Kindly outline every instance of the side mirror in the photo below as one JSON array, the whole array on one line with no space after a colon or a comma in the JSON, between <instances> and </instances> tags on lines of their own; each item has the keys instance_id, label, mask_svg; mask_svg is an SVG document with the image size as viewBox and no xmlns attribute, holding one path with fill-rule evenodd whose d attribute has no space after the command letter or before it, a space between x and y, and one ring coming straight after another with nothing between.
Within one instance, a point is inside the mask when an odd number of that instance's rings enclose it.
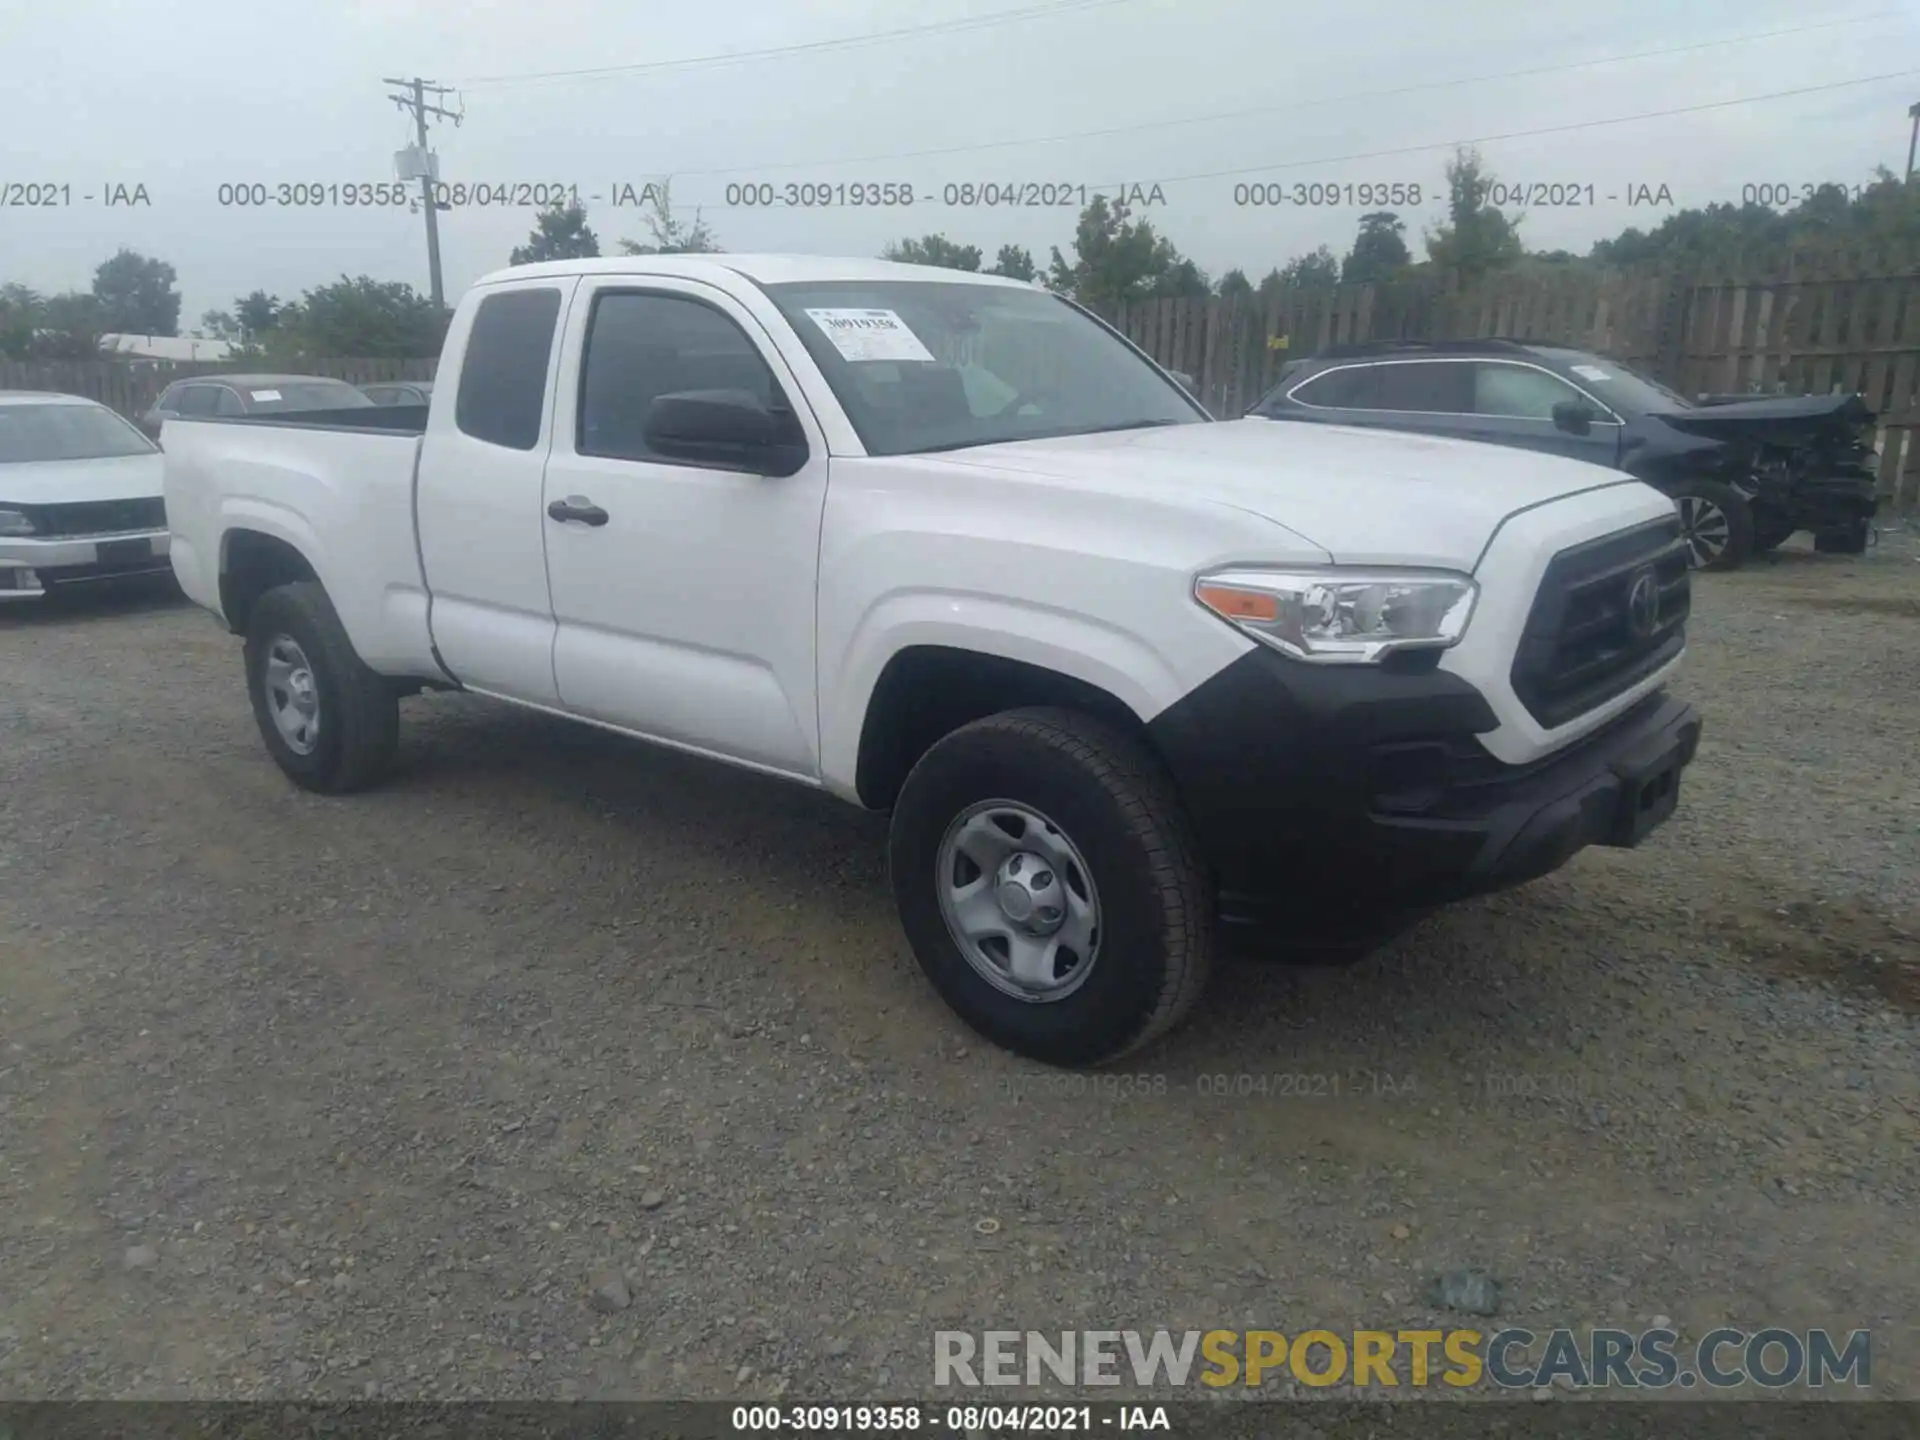
<instances>
[{"instance_id":1,"label":"side mirror","mask_svg":"<svg viewBox=\"0 0 1920 1440\"><path fill-rule=\"evenodd\" d=\"M642 438L651 451L664 457L775 477L791 476L806 462L808 451L794 417L775 413L749 392L738 390L684 391L657 396L650 404L642 422Z\"/></svg>"},{"instance_id":2,"label":"side mirror","mask_svg":"<svg viewBox=\"0 0 1920 1440\"><path fill-rule=\"evenodd\" d=\"M1177 371L1169 371L1172 376L1189 395L1194 395L1196 391L1196 384L1194 378L1185 372Z\"/></svg>"},{"instance_id":3,"label":"side mirror","mask_svg":"<svg viewBox=\"0 0 1920 1440\"><path fill-rule=\"evenodd\" d=\"M1591 407L1580 401L1564 401L1555 404L1551 411L1553 423L1561 431L1578 436L1589 434L1596 414Z\"/></svg>"}]
</instances>

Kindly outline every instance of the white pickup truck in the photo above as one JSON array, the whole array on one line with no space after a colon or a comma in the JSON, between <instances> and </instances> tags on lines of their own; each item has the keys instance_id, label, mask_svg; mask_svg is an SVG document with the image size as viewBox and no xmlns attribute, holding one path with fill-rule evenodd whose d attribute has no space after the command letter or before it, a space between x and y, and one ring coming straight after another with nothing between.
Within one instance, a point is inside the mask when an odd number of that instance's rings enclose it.
<instances>
[{"instance_id":1,"label":"white pickup truck","mask_svg":"<svg viewBox=\"0 0 1920 1440\"><path fill-rule=\"evenodd\" d=\"M1443 903L1540 877L1589 844L1632 846L1671 813L1701 722L1664 688L1684 649L1690 578L1672 501L1630 477L1585 463L1441 438L1210 419L1167 373L1091 314L1036 287L947 270L820 258L699 256L556 262L497 272L473 286L454 314L430 405L264 419L169 419L164 430L166 504L179 583L244 641L246 685L268 750L297 785L339 793L375 782L395 750L399 697L426 688L472 691L775 775L891 815L891 882L914 955L955 1012L1001 1046L1056 1064L1099 1064L1168 1031L1201 994L1221 923L1318 946L1369 944Z\"/></svg>"}]
</instances>

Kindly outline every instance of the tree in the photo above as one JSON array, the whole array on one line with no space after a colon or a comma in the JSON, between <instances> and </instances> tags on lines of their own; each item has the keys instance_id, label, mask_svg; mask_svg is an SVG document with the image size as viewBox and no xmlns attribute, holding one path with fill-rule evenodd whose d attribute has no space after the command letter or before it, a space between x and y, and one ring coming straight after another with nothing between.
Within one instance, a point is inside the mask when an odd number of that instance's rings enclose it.
<instances>
[{"instance_id":1,"label":"tree","mask_svg":"<svg viewBox=\"0 0 1920 1440\"><path fill-rule=\"evenodd\" d=\"M556 201L538 214L527 244L515 248L510 255L510 265L516 266L552 260L598 257L601 253L597 236L587 225L585 207L578 203L564 205Z\"/></svg>"},{"instance_id":2,"label":"tree","mask_svg":"<svg viewBox=\"0 0 1920 1440\"><path fill-rule=\"evenodd\" d=\"M236 301L234 313L242 338L249 341L258 340L279 324L286 306L276 298L259 289Z\"/></svg>"},{"instance_id":3,"label":"tree","mask_svg":"<svg viewBox=\"0 0 1920 1440\"><path fill-rule=\"evenodd\" d=\"M1257 301L1265 309L1283 298L1288 288L1288 282L1279 268L1272 268L1262 279L1255 292Z\"/></svg>"},{"instance_id":4,"label":"tree","mask_svg":"<svg viewBox=\"0 0 1920 1440\"><path fill-rule=\"evenodd\" d=\"M989 273L1025 282L1031 282L1037 277L1038 271L1031 253L1023 247L1010 244L1000 246L994 265Z\"/></svg>"},{"instance_id":5,"label":"tree","mask_svg":"<svg viewBox=\"0 0 1920 1440\"><path fill-rule=\"evenodd\" d=\"M1403 238L1404 224L1394 212L1378 211L1362 216L1355 242L1342 265L1340 279L1343 284L1372 284L1384 281L1411 263L1411 254Z\"/></svg>"},{"instance_id":6,"label":"tree","mask_svg":"<svg viewBox=\"0 0 1920 1440\"><path fill-rule=\"evenodd\" d=\"M1155 297L1188 299L1208 297L1212 292L1212 285L1207 275L1190 259L1178 256L1154 279L1150 292Z\"/></svg>"},{"instance_id":7,"label":"tree","mask_svg":"<svg viewBox=\"0 0 1920 1440\"><path fill-rule=\"evenodd\" d=\"M264 334L266 354L285 359L348 357L414 358L438 355L450 313L403 282L380 282L364 274L306 291L299 301L280 307L275 325Z\"/></svg>"},{"instance_id":8,"label":"tree","mask_svg":"<svg viewBox=\"0 0 1920 1440\"><path fill-rule=\"evenodd\" d=\"M917 240L909 238L887 245L882 253L882 258L894 262L946 268L977 273L982 265L982 250L977 246L962 246L939 234L929 234Z\"/></svg>"},{"instance_id":9,"label":"tree","mask_svg":"<svg viewBox=\"0 0 1920 1440\"><path fill-rule=\"evenodd\" d=\"M1851 190L1839 185L1805 187L1783 194L1789 187L1767 184L1745 187L1750 198L1740 205L1721 203L1673 212L1649 232L1630 227L1614 238L1595 243L1587 259L1615 266L1662 265L1681 270L1710 266L1723 269L1780 251L1826 252L1854 244L1908 250L1920 243L1920 184L1909 185L1882 166L1871 184Z\"/></svg>"},{"instance_id":10,"label":"tree","mask_svg":"<svg viewBox=\"0 0 1920 1440\"><path fill-rule=\"evenodd\" d=\"M181 298L176 288L177 274L172 265L124 247L96 268L92 288L105 332L161 336L177 335Z\"/></svg>"},{"instance_id":11,"label":"tree","mask_svg":"<svg viewBox=\"0 0 1920 1440\"><path fill-rule=\"evenodd\" d=\"M1096 310L1154 296L1206 294L1210 288L1203 273L1174 248L1166 238L1156 234L1147 219L1133 220L1126 202L1097 195L1081 214L1076 225L1073 262L1068 262L1058 247L1052 247L1048 284L1053 288Z\"/></svg>"},{"instance_id":12,"label":"tree","mask_svg":"<svg viewBox=\"0 0 1920 1440\"><path fill-rule=\"evenodd\" d=\"M29 287L16 283L0 284L0 357L18 361L33 358L35 340L44 301L41 296Z\"/></svg>"},{"instance_id":13,"label":"tree","mask_svg":"<svg viewBox=\"0 0 1920 1440\"><path fill-rule=\"evenodd\" d=\"M226 341L238 347L251 347L259 345L268 333L276 328L286 307L275 297L258 290L237 300L231 310L210 310L202 314L201 321L202 331L210 338Z\"/></svg>"},{"instance_id":14,"label":"tree","mask_svg":"<svg viewBox=\"0 0 1920 1440\"><path fill-rule=\"evenodd\" d=\"M38 319L39 327L33 346L34 358L65 360L93 359L99 357L102 334L116 331L107 321L105 310L96 295L83 292L68 292L44 299ZM116 332L121 333L162 333L158 332Z\"/></svg>"},{"instance_id":15,"label":"tree","mask_svg":"<svg viewBox=\"0 0 1920 1440\"><path fill-rule=\"evenodd\" d=\"M636 255L721 253L722 248L696 208L692 224L682 223L673 213L669 182L647 185L644 198L649 208L644 220L650 239L647 244L623 238L620 242L623 254Z\"/></svg>"},{"instance_id":16,"label":"tree","mask_svg":"<svg viewBox=\"0 0 1920 1440\"><path fill-rule=\"evenodd\" d=\"M1289 261L1277 271L1281 287L1292 289L1321 289L1332 288L1340 283L1341 275L1340 262L1328 246L1323 244L1308 254Z\"/></svg>"},{"instance_id":17,"label":"tree","mask_svg":"<svg viewBox=\"0 0 1920 1440\"><path fill-rule=\"evenodd\" d=\"M1236 267L1226 272L1218 282L1217 293L1224 300L1238 304L1249 303L1253 298L1255 293L1253 285L1243 270Z\"/></svg>"},{"instance_id":18,"label":"tree","mask_svg":"<svg viewBox=\"0 0 1920 1440\"><path fill-rule=\"evenodd\" d=\"M1485 203L1494 181L1476 150L1463 146L1446 165L1449 194L1449 219L1426 235L1427 256L1436 266L1457 270L1464 278L1474 279L1518 260L1525 253L1516 225L1503 211Z\"/></svg>"},{"instance_id":19,"label":"tree","mask_svg":"<svg viewBox=\"0 0 1920 1440\"><path fill-rule=\"evenodd\" d=\"M22 284L10 283L0 286L0 358L19 361L92 359L98 356L104 326L98 301L91 294L77 291L46 297Z\"/></svg>"}]
</instances>

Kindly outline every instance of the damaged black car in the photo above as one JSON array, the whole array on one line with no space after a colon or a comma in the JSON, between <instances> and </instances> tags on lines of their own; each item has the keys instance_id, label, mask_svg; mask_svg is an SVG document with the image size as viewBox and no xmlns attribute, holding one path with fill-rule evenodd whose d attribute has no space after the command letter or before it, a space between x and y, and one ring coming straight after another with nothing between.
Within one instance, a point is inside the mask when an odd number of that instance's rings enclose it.
<instances>
[{"instance_id":1,"label":"damaged black car","mask_svg":"<svg viewBox=\"0 0 1920 1440\"><path fill-rule=\"evenodd\" d=\"M1277 385L1248 412L1250 417L1413 431L1546 451L1624 471L1674 497L1695 568L1726 571L1806 530L1822 552L1860 553L1870 542L1877 505L1873 415L1858 395L1685 397L1617 362L1561 346L1502 340L1466 342L1388 342L1330 348L1284 367Z\"/></svg>"}]
</instances>

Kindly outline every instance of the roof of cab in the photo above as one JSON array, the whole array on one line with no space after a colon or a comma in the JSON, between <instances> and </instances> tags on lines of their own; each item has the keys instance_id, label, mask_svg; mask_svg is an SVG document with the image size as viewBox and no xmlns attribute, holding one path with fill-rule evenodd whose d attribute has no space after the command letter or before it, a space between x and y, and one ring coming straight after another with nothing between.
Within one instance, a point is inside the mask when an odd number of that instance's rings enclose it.
<instances>
[{"instance_id":1,"label":"roof of cab","mask_svg":"<svg viewBox=\"0 0 1920 1440\"><path fill-rule=\"evenodd\" d=\"M715 278L717 272L728 272L762 284L835 281L963 283L1030 289L1030 283L976 272L871 259L796 255L743 255L711 253L682 255L641 255L543 262L502 269L483 276L474 284L489 285L521 280L588 275L658 275L691 278Z\"/></svg>"}]
</instances>

